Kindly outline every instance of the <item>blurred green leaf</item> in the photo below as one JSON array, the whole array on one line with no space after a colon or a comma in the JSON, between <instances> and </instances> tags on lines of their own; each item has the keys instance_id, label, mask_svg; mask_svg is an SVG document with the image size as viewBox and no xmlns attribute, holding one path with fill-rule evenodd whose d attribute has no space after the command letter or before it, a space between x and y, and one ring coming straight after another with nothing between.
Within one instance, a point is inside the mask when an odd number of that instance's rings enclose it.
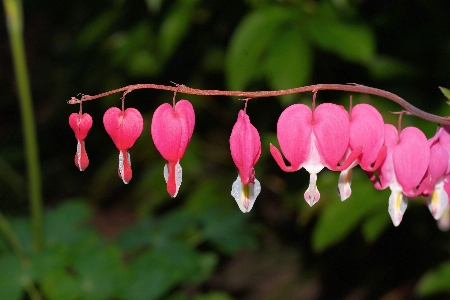
<instances>
[{"instance_id":1,"label":"blurred green leaf","mask_svg":"<svg viewBox=\"0 0 450 300\"><path fill-rule=\"evenodd\" d=\"M295 15L295 11L290 8L286 7L268 6L254 11L244 19L236 30L230 43L226 60L226 75L229 88L235 90L242 90L254 79L263 75L263 59L269 48L273 44L275 39L282 31L283 27L287 25Z\"/></svg>"},{"instance_id":2,"label":"blurred green leaf","mask_svg":"<svg viewBox=\"0 0 450 300\"><path fill-rule=\"evenodd\" d=\"M339 200L333 200L325 206L314 229L312 242L314 249L321 251L338 242L342 239L358 226L360 222L374 210L377 210L380 206L386 208L387 215L387 202L388 198L383 198L380 191L375 190L369 180L363 178L364 174L358 170L353 170L353 174L352 194L350 198L342 202Z\"/></svg>"},{"instance_id":3,"label":"blurred green leaf","mask_svg":"<svg viewBox=\"0 0 450 300\"><path fill-rule=\"evenodd\" d=\"M93 46L93 44L97 43L102 40L109 34L109 30L115 22L116 22L120 12L120 9L110 9L97 16L95 19L85 26L83 31L78 35L77 42L81 49L85 49Z\"/></svg>"},{"instance_id":4,"label":"blurred green leaf","mask_svg":"<svg viewBox=\"0 0 450 300\"><path fill-rule=\"evenodd\" d=\"M160 29L158 43L161 55L165 58L170 57L177 47L188 31L191 25L195 8L200 0L179 0L173 4L169 14L165 17Z\"/></svg>"},{"instance_id":5,"label":"blurred green leaf","mask_svg":"<svg viewBox=\"0 0 450 300\"><path fill-rule=\"evenodd\" d=\"M233 254L239 250L252 248L256 246L256 241L255 236L251 234L255 229L251 224L246 216L237 209L227 211L218 207L213 209L210 209L201 214L201 218L204 236L208 239L222 252L229 255Z\"/></svg>"},{"instance_id":6,"label":"blurred green leaf","mask_svg":"<svg viewBox=\"0 0 450 300\"><path fill-rule=\"evenodd\" d=\"M446 88L442 87L439 87L439 88L444 95L449 101L446 102L450 105L450 90Z\"/></svg>"},{"instance_id":7,"label":"blurred green leaf","mask_svg":"<svg viewBox=\"0 0 450 300\"><path fill-rule=\"evenodd\" d=\"M70 247L78 243L94 236L95 234L93 230L84 226L91 214L89 207L81 200L70 200L64 202L56 208L45 212L45 221L44 226L46 242L48 246L59 244L64 244Z\"/></svg>"},{"instance_id":8,"label":"blurred green leaf","mask_svg":"<svg viewBox=\"0 0 450 300\"><path fill-rule=\"evenodd\" d=\"M415 291L420 297L429 296L438 293L445 293L450 294L450 261L446 261L436 268L427 272L420 280Z\"/></svg>"},{"instance_id":9,"label":"blurred green leaf","mask_svg":"<svg viewBox=\"0 0 450 300\"><path fill-rule=\"evenodd\" d=\"M298 87L306 84L311 72L312 64L312 55L310 47L307 40L305 39L302 31L297 28L293 28L283 33L274 40L266 60L266 73L271 89L276 90ZM283 99L290 102L298 96L294 94L282 96Z\"/></svg>"},{"instance_id":10,"label":"blurred green leaf","mask_svg":"<svg viewBox=\"0 0 450 300\"><path fill-rule=\"evenodd\" d=\"M383 232L391 223L390 215L387 212L387 206L377 212L371 212L374 214L370 216L369 215L366 221L362 225L362 232L366 240L370 242L374 242Z\"/></svg>"},{"instance_id":11,"label":"blurred green leaf","mask_svg":"<svg viewBox=\"0 0 450 300\"><path fill-rule=\"evenodd\" d=\"M74 261L74 268L80 280L80 287L82 291L82 299L91 300L95 300L108 299L115 295L118 290L125 281L125 277L126 273L119 249L113 246L102 246L104 247L86 248Z\"/></svg>"},{"instance_id":12,"label":"blurred green leaf","mask_svg":"<svg viewBox=\"0 0 450 300\"><path fill-rule=\"evenodd\" d=\"M375 79L382 80L388 80L400 77L410 77L415 73L415 69L410 65L397 59L389 57L376 57L371 61L370 66L370 72Z\"/></svg>"},{"instance_id":13,"label":"blurred green leaf","mask_svg":"<svg viewBox=\"0 0 450 300\"><path fill-rule=\"evenodd\" d=\"M231 300L234 298L231 298L228 294L221 292L209 292L209 293L201 295L196 296L194 299L195 300Z\"/></svg>"},{"instance_id":14,"label":"blurred green leaf","mask_svg":"<svg viewBox=\"0 0 450 300\"><path fill-rule=\"evenodd\" d=\"M2 300L18 300L22 298L22 285L28 283L26 282L30 280L28 275L25 274L19 261L16 257L10 254L5 254L0 257L0 294Z\"/></svg>"},{"instance_id":15,"label":"blurred green leaf","mask_svg":"<svg viewBox=\"0 0 450 300\"><path fill-rule=\"evenodd\" d=\"M317 46L323 49L334 53L345 59L353 62L367 64L374 58L375 50L375 38L370 28L361 24L355 24L345 23L337 19L324 16L314 16L307 19L306 26L309 37L315 42Z\"/></svg>"},{"instance_id":16,"label":"blurred green leaf","mask_svg":"<svg viewBox=\"0 0 450 300\"><path fill-rule=\"evenodd\" d=\"M40 285L46 297L50 300L61 300L59 299L71 300L80 299L81 293L82 292L79 283L70 275L64 270L59 269L55 269L52 273L43 278Z\"/></svg>"},{"instance_id":17,"label":"blurred green leaf","mask_svg":"<svg viewBox=\"0 0 450 300\"><path fill-rule=\"evenodd\" d=\"M121 248L127 251L141 248L141 247L149 245L152 237L152 231L154 227L153 222L149 219L145 219L128 229L118 238L117 243Z\"/></svg>"},{"instance_id":18,"label":"blurred green leaf","mask_svg":"<svg viewBox=\"0 0 450 300\"><path fill-rule=\"evenodd\" d=\"M161 297L177 284L183 281L187 281L197 273L200 257L196 252L182 244L175 242L167 243L163 246L145 253L141 256L133 261L130 267L132 276L130 281L125 287L123 293L123 297L130 300L139 299L144 299L149 300Z\"/></svg>"}]
</instances>

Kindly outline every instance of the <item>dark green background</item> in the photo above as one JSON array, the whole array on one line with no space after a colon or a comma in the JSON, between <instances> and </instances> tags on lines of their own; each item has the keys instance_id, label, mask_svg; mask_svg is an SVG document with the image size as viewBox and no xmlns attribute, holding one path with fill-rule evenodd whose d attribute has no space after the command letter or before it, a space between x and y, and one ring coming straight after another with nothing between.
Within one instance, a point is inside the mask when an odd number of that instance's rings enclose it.
<instances>
[{"instance_id":1,"label":"dark green background","mask_svg":"<svg viewBox=\"0 0 450 300\"><path fill-rule=\"evenodd\" d=\"M276 143L276 122L283 109L292 102L310 104L312 93L251 100L246 111L262 138L262 156L254 169L263 189L251 213L243 215L229 193L237 172L230 155L228 139L243 103L235 98L184 95L179 93L176 98L191 100L197 117L194 135L182 161L183 181L178 197L171 199L167 194L163 177L164 161L156 150L150 136L150 120L155 107L172 100L172 93L154 90L139 90L126 95L125 107L136 107L144 116L144 131L131 150L133 180L125 186L117 175L118 152L102 125L102 115L110 106L120 106L120 94L84 103L83 110L93 116L94 124L85 141L91 165L83 172L79 172L73 162L77 142L68 124L69 113L78 112L78 105L67 105L66 101L80 93L92 95L131 84L148 83L171 85L170 81L201 89L227 89L256 90L281 89L320 83L357 83L384 89L397 94L423 110L440 115L450 115L450 110L437 86L450 87L450 1L409 1L301 1L235 0L115 1L24 1L24 36L35 111L44 192L46 237L44 251L30 255L30 270L24 275L5 241L0 246L0 299L24 299L23 276L29 276L47 299L194 299L198 300L249 299L440 299L450 296L450 234L440 232L422 199L412 199L399 228L393 227L387 212L389 190L376 191L362 172L355 172L352 197L341 204L336 192L338 175L324 169L317 178L322 198L312 209L302 199L308 180L308 172L283 173L269 155L269 143ZM30 250L26 173L20 116L5 19L0 24L0 207L26 248ZM372 104L382 113L386 123L396 124L397 117L389 112L402 110L393 102L364 95L353 95L354 101ZM348 108L349 93L340 92L318 92L317 101L339 103ZM403 126L419 126L430 139L437 126L412 117L404 117Z\"/></svg>"}]
</instances>

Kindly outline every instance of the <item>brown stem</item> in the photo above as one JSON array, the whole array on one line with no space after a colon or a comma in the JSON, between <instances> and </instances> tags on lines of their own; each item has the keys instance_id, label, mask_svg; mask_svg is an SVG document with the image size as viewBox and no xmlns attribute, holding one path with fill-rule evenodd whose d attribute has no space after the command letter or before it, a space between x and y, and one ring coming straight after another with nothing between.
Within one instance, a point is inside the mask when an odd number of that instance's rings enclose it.
<instances>
[{"instance_id":1,"label":"brown stem","mask_svg":"<svg viewBox=\"0 0 450 300\"><path fill-rule=\"evenodd\" d=\"M298 93L307 92L314 92L322 90L335 90L375 95L395 102L407 110L410 114L429 121L445 125L450 125L450 118L434 115L421 110L417 108L402 98L390 92L375 88L357 84L320 84L282 90L270 91L256 91L252 92L236 91L209 90L195 89L182 85L170 86L151 84L138 84L131 85L103 93L94 96L84 95L79 99L72 97L67 103L74 104L103 97L122 92L128 93L137 89L153 89L164 90L181 93L208 96L230 96L254 98L271 97Z\"/></svg>"}]
</instances>

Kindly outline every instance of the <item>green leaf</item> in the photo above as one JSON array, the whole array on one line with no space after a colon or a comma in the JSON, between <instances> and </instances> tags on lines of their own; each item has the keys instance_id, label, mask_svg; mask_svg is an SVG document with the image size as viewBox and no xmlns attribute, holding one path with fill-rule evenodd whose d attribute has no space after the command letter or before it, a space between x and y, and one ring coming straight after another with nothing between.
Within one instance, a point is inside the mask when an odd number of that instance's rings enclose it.
<instances>
[{"instance_id":1,"label":"green leaf","mask_svg":"<svg viewBox=\"0 0 450 300\"><path fill-rule=\"evenodd\" d=\"M45 212L44 228L45 230L46 244L49 246L57 245L62 243L71 246L86 240L86 239L95 235L94 231L83 226L86 221L90 216L91 212L87 205L81 200L74 200L70 201L67 201L63 203L55 209Z\"/></svg>"},{"instance_id":2,"label":"green leaf","mask_svg":"<svg viewBox=\"0 0 450 300\"><path fill-rule=\"evenodd\" d=\"M387 212L387 206L370 216L362 225L362 232L365 238L369 242L374 242L391 223L390 215Z\"/></svg>"},{"instance_id":3,"label":"green leaf","mask_svg":"<svg viewBox=\"0 0 450 300\"><path fill-rule=\"evenodd\" d=\"M274 40L267 58L266 69L266 73L271 89L278 90L298 87L306 84L312 68L312 54L308 42L305 38L303 32L297 28L292 28L282 34ZM293 95L287 95L281 97L288 101L294 99L298 96L291 94Z\"/></svg>"},{"instance_id":4,"label":"green leaf","mask_svg":"<svg viewBox=\"0 0 450 300\"><path fill-rule=\"evenodd\" d=\"M307 19L306 26L309 37L315 42L317 46L327 51L332 52L349 61L360 63L368 63L374 58L375 48L375 39L372 31L367 27L363 25L357 24L344 23L339 20L325 16L314 16Z\"/></svg>"},{"instance_id":5,"label":"green leaf","mask_svg":"<svg viewBox=\"0 0 450 300\"><path fill-rule=\"evenodd\" d=\"M230 300L234 299L227 294L222 292L209 292L209 293L201 295L196 296L194 299L195 300Z\"/></svg>"},{"instance_id":6,"label":"green leaf","mask_svg":"<svg viewBox=\"0 0 450 300\"><path fill-rule=\"evenodd\" d=\"M442 264L435 269L428 272L421 278L415 291L419 296L427 296L432 295L438 293L450 293L450 260Z\"/></svg>"},{"instance_id":7,"label":"green leaf","mask_svg":"<svg viewBox=\"0 0 450 300\"><path fill-rule=\"evenodd\" d=\"M79 283L70 275L64 270L56 269L56 270L42 279L40 285L47 299L52 300L61 300L59 299L71 300L80 299L81 293L81 288Z\"/></svg>"},{"instance_id":8,"label":"green leaf","mask_svg":"<svg viewBox=\"0 0 450 300\"><path fill-rule=\"evenodd\" d=\"M254 79L263 75L264 62L263 64L264 56L267 52L277 36L281 33L284 25L285 27L295 15L295 11L290 8L284 7L271 6L256 10L247 16L241 23L234 34L231 41L226 60L226 75L229 88L233 90L242 90Z\"/></svg>"},{"instance_id":9,"label":"green leaf","mask_svg":"<svg viewBox=\"0 0 450 300\"><path fill-rule=\"evenodd\" d=\"M131 271L132 277L130 281L126 286L123 293L123 298L132 300L137 299L144 299L148 300L160 298L178 283L189 280L197 273L200 262L200 257L195 251L180 243L175 242L167 243L162 247L148 251L131 263Z\"/></svg>"},{"instance_id":10,"label":"green leaf","mask_svg":"<svg viewBox=\"0 0 450 300\"><path fill-rule=\"evenodd\" d=\"M439 87L439 88L444 95L449 101L447 101L447 105L448 103L450 106L450 90L446 88L442 87Z\"/></svg>"},{"instance_id":11,"label":"green leaf","mask_svg":"<svg viewBox=\"0 0 450 300\"><path fill-rule=\"evenodd\" d=\"M219 208L209 209L201 214L201 218L204 236L208 239L222 252L226 254L231 255L240 250L246 248L253 248L256 244L255 238L252 234L253 228L246 215L242 214L239 210L234 209L230 211L225 211Z\"/></svg>"},{"instance_id":12,"label":"green leaf","mask_svg":"<svg viewBox=\"0 0 450 300\"><path fill-rule=\"evenodd\" d=\"M372 211L377 210L381 207L385 207L387 215L387 207L388 197L383 197L382 192L375 190L371 183L365 178L363 173L358 170L354 170L352 189L352 194L350 198L342 202L339 200L334 200L326 205L314 229L312 242L314 249L321 251L337 243L358 226L362 220L372 213Z\"/></svg>"},{"instance_id":13,"label":"green leaf","mask_svg":"<svg viewBox=\"0 0 450 300\"><path fill-rule=\"evenodd\" d=\"M17 300L21 299L22 291L22 285L27 283L30 279L23 271L22 267L18 259L14 256L10 254L3 254L0 258L0 294L2 300Z\"/></svg>"},{"instance_id":14,"label":"green leaf","mask_svg":"<svg viewBox=\"0 0 450 300\"><path fill-rule=\"evenodd\" d=\"M196 6L200 0L180 0L173 4L171 11L170 11L168 16L166 16L161 26L159 36L159 45L161 53L164 58L170 57L182 39L188 31L192 23L193 14Z\"/></svg>"},{"instance_id":15,"label":"green leaf","mask_svg":"<svg viewBox=\"0 0 450 300\"><path fill-rule=\"evenodd\" d=\"M80 282L80 286L83 294L81 299L92 300L110 299L118 290L125 281L125 275L127 274L121 257L121 252L115 247L109 246L107 247L102 247L88 248L75 259L73 267L78 275Z\"/></svg>"}]
</instances>

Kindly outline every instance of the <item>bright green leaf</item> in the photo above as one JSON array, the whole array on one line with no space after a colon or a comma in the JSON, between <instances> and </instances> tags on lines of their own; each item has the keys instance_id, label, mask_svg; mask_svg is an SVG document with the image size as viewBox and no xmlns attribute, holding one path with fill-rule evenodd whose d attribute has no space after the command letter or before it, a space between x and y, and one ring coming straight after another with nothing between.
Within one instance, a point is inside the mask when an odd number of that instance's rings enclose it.
<instances>
[{"instance_id":1,"label":"bright green leaf","mask_svg":"<svg viewBox=\"0 0 450 300\"><path fill-rule=\"evenodd\" d=\"M231 41L226 60L226 75L229 88L235 90L242 90L254 79L263 75L264 67L263 59L269 48L273 44L275 39L289 22L295 15L295 11L290 8L285 7L269 6L254 11L243 20L234 34Z\"/></svg>"},{"instance_id":2,"label":"bright green leaf","mask_svg":"<svg viewBox=\"0 0 450 300\"><path fill-rule=\"evenodd\" d=\"M439 87L441 91L444 95L449 101L446 102L450 105L450 90L446 88L442 87Z\"/></svg>"},{"instance_id":3,"label":"bright green leaf","mask_svg":"<svg viewBox=\"0 0 450 300\"><path fill-rule=\"evenodd\" d=\"M310 47L301 30L293 28L281 34L277 39L275 39L272 45L266 61L266 73L270 86L274 90L278 90L298 87L306 84L311 72L312 64L312 55ZM292 94L292 95L281 96L289 101L295 99L296 95Z\"/></svg>"},{"instance_id":4,"label":"bright green leaf","mask_svg":"<svg viewBox=\"0 0 450 300\"><path fill-rule=\"evenodd\" d=\"M450 294L450 260L442 264L438 267L428 272L421 278L415 291L419 296L427 296L432 295L438 293L445 293Z\"/></svg>"}]
</instances>

